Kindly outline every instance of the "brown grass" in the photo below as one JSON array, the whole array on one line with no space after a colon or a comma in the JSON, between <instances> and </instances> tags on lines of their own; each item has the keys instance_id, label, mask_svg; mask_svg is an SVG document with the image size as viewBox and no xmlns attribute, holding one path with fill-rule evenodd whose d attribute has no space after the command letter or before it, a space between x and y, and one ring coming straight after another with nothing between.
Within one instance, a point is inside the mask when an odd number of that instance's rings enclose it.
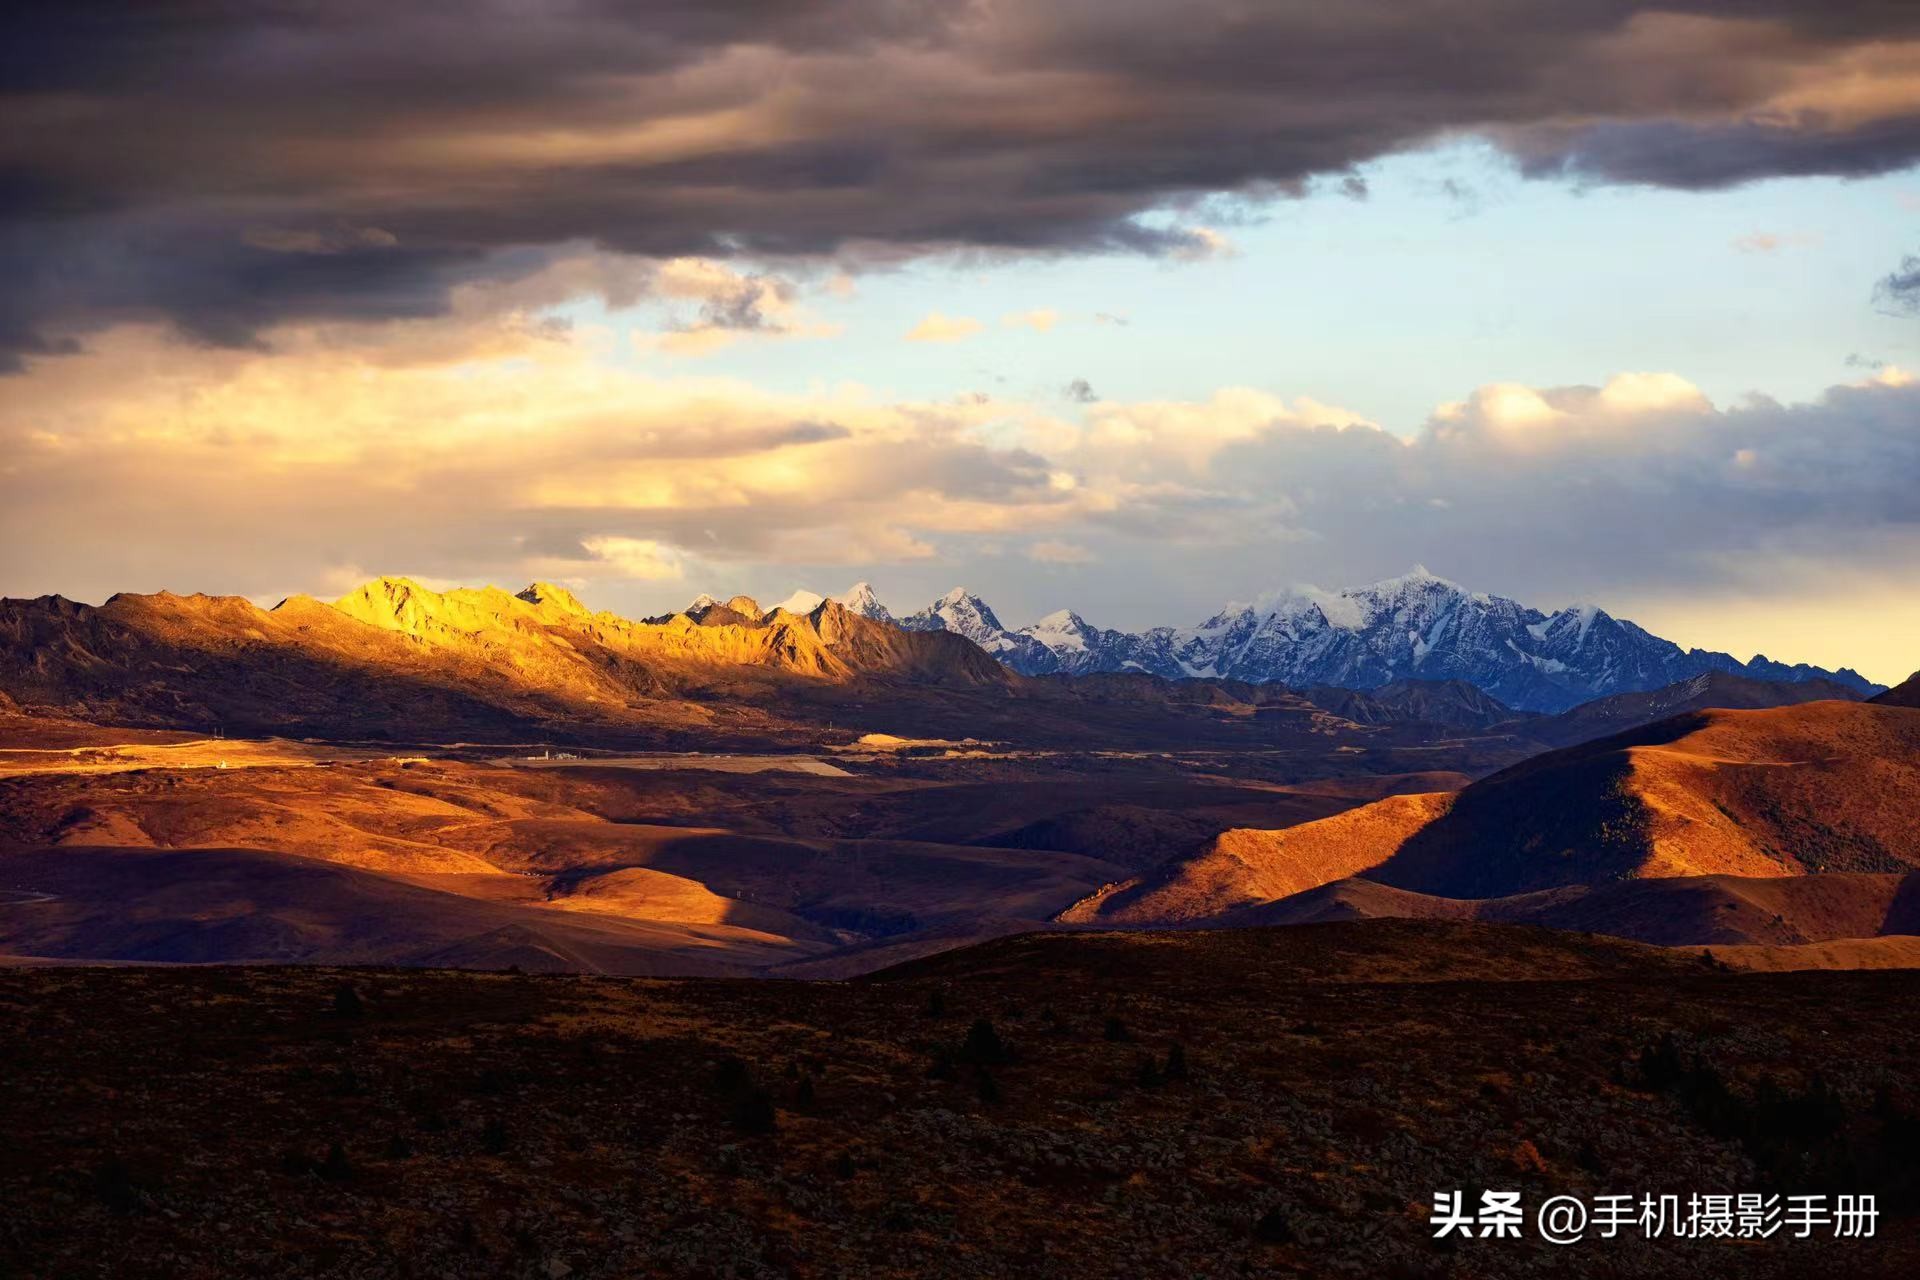
<instances>
[{"instance_id":1,"label":"brown grass","mask_svg":"<svg viewBox=\"0 0 1920 1280\"><path fill-rule=\"evenodd\" d=\"M1532 930L1381 922L1285 930L1013 938L855 983L642 981L425 972L258 969L0 971L0 1016L32 1033L1 1038L0 1272L30 1275L363 1275L453 1275L1123 1276L1200 1275L1736 1276L1781 1280L1840 1269L1862 1280L1913 1274L1920 1260L1910 1183L1898 1180L1916 1110L1910 1066L1920 1048L1913 973L1725 974L1685 955ZM1558 1251L1535 1239L1436 1244L1427 1217L1435 1189L1487 1185L1516 1189L1530 1206L1551 1193L1878 1190L1885 1215L1873 1240L1601 1240ZM1815 1089L1834 1102L1786 1161L1734 1120ZM1670 1040L1687 1079L1719 1085L1712 1113L1640 1064ZM987 1020L1006 1060L974 1066L969 1027ZM742 1098L764 1090L772 1129L742 1124ZM1184 1080L1153 1075L1177 1043L1190 1067Z\"/></svg>"}]
</instances>

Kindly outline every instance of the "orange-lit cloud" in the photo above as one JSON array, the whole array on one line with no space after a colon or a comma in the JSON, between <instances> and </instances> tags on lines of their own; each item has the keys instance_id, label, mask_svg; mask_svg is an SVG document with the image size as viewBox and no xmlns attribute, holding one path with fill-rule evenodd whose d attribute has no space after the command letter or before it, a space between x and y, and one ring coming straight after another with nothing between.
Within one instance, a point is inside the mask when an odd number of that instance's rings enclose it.
<instances>
[{"instance_id":1,"label":"orange-lit cloud","mask_svg":"<svg viewBox=\"0 0 1920 1280\"><path fill-rule=\"evenodd\" d=\"M1061 317L1057 310L1042 307L1018 312L1012 312L1002 316L1001 325L1007 328L1027 328L1039 333L1049 332L1060 323Z\"/></svg>"},{"instance_id":2,"label":"orange-lit cloud","mask_svg":"<svg viewBox=\"0 0 1920 1280\"><path fill-rule=\"evenodd\" d=\"M938 311L930 312L908 330L904 336L906 341L921 343L952 343L962 341L980 332L984 327L981 322L970 317L958 316L950 317Z\"/></svg>"},{"instance_id":3,"label":"orange-lit cloud","mask_svg":"<svg viewBox=\"0 0 1920 1280\"><path fill-rule=\"evenodd\" d=\"M697 315L659 332L636 332L635 344L641 351L658 350L672 355L705 356L746 338L818 338L836 336L842 327L815 319L797 302L798 288L792 281L771 274L744 272L711 258L678 258L659 264L651 279L652 295L670 302L697 302Z\"/></svg>"},{"instance_id":4,"label":"orange-lit cloud","mask_svg":"<svg viewBox=\"0 0 1920 1280\"><path fill-rule=\"evenodd\" d=\"M1741 253L1756 254L1774 254L1790 248L1807 247L1818 243L1819 236L1808 233L1780 233L1757 231L1737 236L1732 242L1732 247Z\"/></svg>"},{"instance_id":5,"label":"orange-lit cloud","mask_svg":"<svg viewBox=\"0 0 1920 1280\"><path fill-rule=\"evenodd\" d=\"M615 335L544 326L534 314L476 309L457 320L279 329L266 349L186 347L150 326L106 332L90 350L0 382L0 592L100 597L121 589L214 589L254 596L332 588L351 572L401 571L451 582L565 579L602 589L608 604L650 611L675 603L651 593L784 566L929 566L993 583L1072 567L1076 605L1151 600L1163 617L1110 616L1111 624L1177 620L1282 580L1361 581L1418 553L1459 579L1550 603L1573 593L1686 618L1676 601L1828 598L1838 562L1860 581L1895 582L1920 549L1920 507L1908 478L1920 472L1920 385L1888 372L1799 406L1757 400L1722 409L1673 373L1623 374L1585 388L1486 384L1403 435L1322 400L1233 387L1189 401L893 400L854 384L780 395L731 379L642 373L620 359ZM1761 629L1714 640L1888 676L1904 661L1837 622L1827 648L1784 648Z\"/></svg>"},{"instance_id":6,"label":"orange-lit cloud","mask_svg":"<svg viewBox=\"0 0 1920 1280\"><path fill-rule=\"evenodd\" d=\"M614 535L591 535L581 540L581 546L593 559L596 567L604 566L621 578L645 581L682 580L685 576L685 567L677 552L655 541Z\"/></svg>"},{"instance_id":7,"label":"orange-lit cloud","mask_svg":"<svg viewBox=\"0 0 1920 1280\"><path fill-rule=\"evenodd\" d=\"M1030 544L1026 551L1028 558L1041 563L1064 565L1080 565L1090 563L1097 558L1091 550L1075 543L1058 540L1042 540Z\"/></svg>"}]
</instances>

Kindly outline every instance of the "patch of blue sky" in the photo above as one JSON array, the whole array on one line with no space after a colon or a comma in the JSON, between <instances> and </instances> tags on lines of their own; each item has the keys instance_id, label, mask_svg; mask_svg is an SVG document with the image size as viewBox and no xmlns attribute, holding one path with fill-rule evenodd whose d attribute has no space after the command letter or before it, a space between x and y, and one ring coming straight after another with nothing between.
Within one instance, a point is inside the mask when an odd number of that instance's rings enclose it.
<instances>
[{"instance_id":1,"label":"patch of blue sky","mask_svg":"<svg viewBox=\"0 0 1920 1280\"><path fill-rule=\"evenodd\" d=\"M610 357L663 373L719 374L783 393L855 381L883 398L940 399L979 392L1075 410L1066 388L1082 379L1098 397L1119 400L1197 399L1238 384L1343 406L1404 434L1417 430L1435 406L1497 380L1544 386L1599 383L1618 371L1677 372L1724 406L1755 392L1790 402L1868 375L1871 363L1920 364L1920 319L1885 314L1873 304L1873 285L1920 245L1920 176L1911 171L1868 180L1780 179L1719 191L1687 192L1524 179L1490 147L1459 145L1385 159L1364 169L1365 199L1352 198L1338 178L1314 183L1306 195L1161 215L1212 224L1233 246L1228 254L1194 261L1112 254L1010 257L959 255L858 274L851 297L811 287L802 302L817 320L841 327L834 338L744 339L699 358L616 344ZM611 314L593 302L574 302L559 313L621 331L656 329L693 309L647 305ZM978 321L981 329L958 342L908 342L905 335L930 312ZM1059 317L1046 331L1007 319L1037 312Z\"/></svg>"}]
</instances>

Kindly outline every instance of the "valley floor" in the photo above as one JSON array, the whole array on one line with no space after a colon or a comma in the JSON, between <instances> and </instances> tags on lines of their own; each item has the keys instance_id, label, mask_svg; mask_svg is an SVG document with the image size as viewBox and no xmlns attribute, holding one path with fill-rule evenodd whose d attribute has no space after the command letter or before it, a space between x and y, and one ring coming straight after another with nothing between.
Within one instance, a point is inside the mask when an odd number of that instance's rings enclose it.
<instances>
[{"instance_id":1,"label":"valley floor","mask_svg":"<svg viewBox=\"0 0 1920 1280\"><path fill-rule=\"evenodd\" d=\"M273 739L248 741L74 726L0 741L0 956L149 963L246 962L425 965L660 976L788 972L841 977L936 949L1045 924L1074 903L1234 827L1282 827L1347 809L1387 793L1460 785L1476 750L1161 752L1013 751L985 744L881 743L823 754L549 753L544 748L368 747Z\"/></svg>"}]
</instances>

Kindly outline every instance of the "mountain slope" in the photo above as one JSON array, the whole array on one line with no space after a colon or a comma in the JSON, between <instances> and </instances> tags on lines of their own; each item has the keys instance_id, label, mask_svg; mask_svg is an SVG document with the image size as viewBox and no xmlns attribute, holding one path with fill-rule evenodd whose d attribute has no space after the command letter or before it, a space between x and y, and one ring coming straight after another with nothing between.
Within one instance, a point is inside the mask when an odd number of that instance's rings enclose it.
<instances>
[{"instance_id":1,"label":"mountain slope","mask_svg":"<svg viewBox=\"0 0 1920 1280\"><path fill-rule=\"evenodd\" d=\"M323 731L334 736L427 737L453 732L498 736L566 722L603 729L692 728L713 724L720 712L695 700L728 699L726 715L747 727L770 727L773 717L752 707L791 691L849 689L878 683L1006 691L1020 678L956 637L909 634L827 602L805 615L777 612L765 618L745 599L645 623L589 611L565 589L537 583L516 595L492 587L435 592L400 577L367 583L331 605L297 595L266 611L241 598L119 595L97 608L59 599L0 601L0 689L19 703L123 724Z\"/></svg>"},{"instance_id":2,"label":"mountain slope","mask_svg":"<svg viewBox=\"0 0 1920 1280\"><path fill-rule=\"evenodd\" d=\"M1920 671L1916 673L1905 681L1873 698L1872 701L1878 704L1910 708L1920 708Z\"/></svg>"},{"instance_id":3,"label":"mountain slope","mask_svg":"<svg viewBox=\"0 0 1920 1280\"><path fill-rule=\"evenodd\" d=\"M1904 873L1920 867L1920 713L1902 707L1824 701L1764 710L1713 710L1683 715L1622 735L1540 755L1448 795L1391 797L1329 818L1273 831L1230 830L1198 851L1068 908L1061 919L1142 925L1193 922L1358 875L1375 884L1447 899L1481 899L1638 879L1716 875L1779 877L1827 872Z\"/></svg>"},{"instance_id":4,"label":"mountain slope","mask_svg":"<svg viewBox=\"0 0 1920 1280\"><path fill-rule=\"evenodd\" d=\"M1306 690L1305 696L1322 707L1356 723L1369 724L1415 722L1469 729L1483 729L1515 720L1514 710L1462 680L1437 681L1400 679L1366 692L1327 686Z\"/></svg>"},{"instance_id":5,"label":"mountain slope","mask_svg":"<svg viewBox=\"0 0 1920 1280\"><path fill-rule=\"evenodd\" d=\"M1627 880L1479 900L1426 895L1358 878L1336 881L1284 899L1227 913L1211 923L1238 927L1386 918L1483 921L1595 933L1667 946L1789 946L1920 933L1920 873L1837 873L1819 876L1779 877L1704 876Z\"/></svg>"},{"instance_id":6,"label":"mountain slope","mask_svg":"<svg viewBox=\"0 0 1920 1280\"><path fill-rule=\"evenodd\" d=\"M1464 789L1446 815L1401 844L1369 877L1404 888L1459 897L1486 897L1609 879L1714 874L1774 876L1826 871L1896 872L1920 866L1920 715L1898 708L1829 701L1763 710L1710 710L1670 719L1631 733L1540 756Z\"/></svg>"},{"instance_id":7,"label":"mountain slope","mask_svg":"<svg viewBox=\"0 0 1920 1280\"><path fill-rule=\"evenodd\" d=\"M9 875L43 887L51 900L6 912L0 923L0 952L44 957L149 962L380 964L505 968L640 975L744 974L761 965L799 958L825 948L727 923L635 919L603 913L551 910L448 893L334 863L246 849L155 850L69 848L7 853L0 861Z\"/></svg>"},{"instance_id":8,"label":"mountain slope","mask_svg":"<svg viewBox=\"0 0 1920 1280\"><path fill-rule=\"evenodd\" d=\"M1218 835L1194 855L1103 890L1067 909L1057 918L1064 923L1130 925L1191 923L1211 919L1247 905L1282 899L1362 872L1382 862L1383 854L1437 819L1454 801L1449 793L1392 796L1363 807L1280 830L1233 829Z\"/></svg>"},{"instance_id":9,"label":"mountain slope","mask_svg":"<svg viewBox=\"0 0 1920 1280\"><path fill-rule=\"evenodd\" d=\"M1566 746L1596 739L1687 712L1709 709L1761 709L1823 700L1860 701L1860 693L1848 685L1822 678L1788 681L1758 679L1715 670L1657 690L1624 693L1593 700L1561 714L1529 723L1524 730L1529 736L1554 746Z\"/></svg>"}]
</instances>

